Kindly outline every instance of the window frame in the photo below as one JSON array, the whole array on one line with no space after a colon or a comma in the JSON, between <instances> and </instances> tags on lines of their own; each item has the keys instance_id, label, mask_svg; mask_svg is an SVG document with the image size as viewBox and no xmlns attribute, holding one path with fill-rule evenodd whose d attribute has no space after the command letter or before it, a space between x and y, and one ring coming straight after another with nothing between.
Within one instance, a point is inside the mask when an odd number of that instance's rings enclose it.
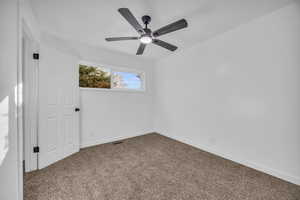
<instances>
[{"instance_id":1,"label":"window frame","mask_svg":"<svg viewBox=\"0 0 300 200\"><path fill-rule=\"evenodd\" d=\"M97 67L97 66L102 67L105 69L109 70L111 75L110 84L111 84L111 88L96 88L80 87L79 84L79 72L78 75L78 86L80 90L93 91L97 91L116 92L126 92L141 93L146 92L146 75L145 71L127 68L128 67L121 67L114 65L110 65L97 62L81 61L79 61L78 64L78 71L79 69L79 65L87 65ZM114 72L124 72L137 74L141 75L141 79L142 83L141 84L142 88L141 89L115 88L112 87L113 83L112 77Z\"/></svg>"}]
</instances>

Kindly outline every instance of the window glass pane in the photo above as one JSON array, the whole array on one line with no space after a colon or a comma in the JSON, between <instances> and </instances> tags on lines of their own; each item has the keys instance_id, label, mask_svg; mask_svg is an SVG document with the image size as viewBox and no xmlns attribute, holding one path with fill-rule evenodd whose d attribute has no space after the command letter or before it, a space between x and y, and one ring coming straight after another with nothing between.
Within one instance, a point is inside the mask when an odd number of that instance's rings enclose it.
<instances>
[{"instance_id":1,"label":"window glass pane","mask_svg":"<svg viewBox=\"0 0 300 200\"><path fill-rule=\"evenodd\" d=\"M127 72L113 72L112 86L113 88L126 89L130 89L139 90L143 89L142 78L142 77L140 74Z\"/></svg>"},{"instance_id":2,"label":"window glass pane","mask_svg":"<svg viewBox=\"0 0 300 200\"><path fill-rule=\"evenodd\" d=\"M100 67L91 66L87 65L81 65L80 63L79 68L79 85L80 87L95 88L107 88L107 89L111 88L111 74L110 70Z\"/></svg>"}]
</instances>

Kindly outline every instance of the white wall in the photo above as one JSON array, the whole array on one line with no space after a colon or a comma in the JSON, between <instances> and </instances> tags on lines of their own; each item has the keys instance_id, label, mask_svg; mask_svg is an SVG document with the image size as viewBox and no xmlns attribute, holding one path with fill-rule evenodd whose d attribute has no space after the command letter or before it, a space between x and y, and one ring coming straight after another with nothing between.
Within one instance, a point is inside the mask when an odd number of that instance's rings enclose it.
<instances>
[{"instance_id":1,"label":"white wall","mask_svg":"<svg viewBox=\"0 0 300 200\"><path fill-rule=\"evenodd\" d=\"M17 121L16 117L17 109L15 98L15 90L17 83L18 49L18 0L2 0L0 3L0 25L1 29L0 34L0 97L0 200L17 200L19 188L18 181L18 154L17 131Z\"/></svg>"},{"instance_id":2,"label":"white wall","mask_svg":"<svg viewBox=\"0 0 300 200\"><path fill-rule=\"evenodd\" d=\"M41 32L37 21L33 13L32 8L30 2L30 0L20 0L20 15L22 19L23 26L25 26L30 32L31 35L29 36L37 43L39 43L41 38Z\"/></svg>"},{"instance_id":3,"label":"white wall","mask_svg":"<svg viewBox=\"0 0 300 200\"><path fill-rule=\"evenodd\" d=\"M179 52L161 61L157 65L155 74L157 95L156 104L155 130L161 133L179 140L239 162L293 182L300 184L300 103L300 5L295 3L237 28L208 41L197 45L185 51Z\"/></svg>"},{"instance_id":4,"label":"white wall","mask_svg":"<svg viewBox=\"0 0 300 200\"><path fill-rule=\"evenodd\" d=\"M146 72L146 92L131 92L109 91L98 91L81 89L81 136L81 141L82 147L109 142L142 134L148 133L153 131L153 67L152 61L139 59L134 57L91 48L85 49L81 48L80 56L82 60L89 61L94 63L105 64L109 66L131 69Z\"/></svg>"}]
</instances>

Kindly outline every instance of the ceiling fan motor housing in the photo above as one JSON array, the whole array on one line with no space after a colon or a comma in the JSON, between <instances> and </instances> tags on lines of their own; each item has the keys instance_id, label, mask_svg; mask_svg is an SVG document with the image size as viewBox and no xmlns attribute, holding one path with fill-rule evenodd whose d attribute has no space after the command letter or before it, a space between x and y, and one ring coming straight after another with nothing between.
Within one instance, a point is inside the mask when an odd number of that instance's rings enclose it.
<instances>
[{"instance_id":1,"label":"ceiling fan motor housing","mask_svg":"<svg viewBox=\"0 0 300 200\"><path fill-rule=\"evenodd\" d=\"M146 34L144 35L151 35L152 32L151 29L147 28L142 29L144 30Z\"/></svg>"}]
</instances>

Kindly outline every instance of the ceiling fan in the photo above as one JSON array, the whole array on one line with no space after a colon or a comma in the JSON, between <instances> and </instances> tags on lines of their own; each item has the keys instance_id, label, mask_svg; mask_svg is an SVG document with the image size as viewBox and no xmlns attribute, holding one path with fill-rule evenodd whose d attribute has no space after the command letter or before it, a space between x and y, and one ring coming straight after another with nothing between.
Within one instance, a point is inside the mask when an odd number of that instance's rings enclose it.
<instances>
[{"instance_id":1,"label":"ceiling fan","mask_svg":"<svg viewBox=\"0 0 300 200\"><path fill-rule=\"evenodd\" d=\"M148 28L148 25L151 21L151 17L145 14L142 18L143 23L145 24L145 28L142 27L134 16L128 8L120 8L118 10L123 17L128 21L139 34L141 36L135 37L113 37L105 38L106 41L114 41L135 40L140 40L140 44L138 49L136 53L136 55L142 55L147 44L148 44L152 43L167 49L171 51L175 51L178 47L171 44L158 39L156 38L158 37L168 33L176 31L187 27L188 25L187 21L184 19L179 20L175 22L165 26L153 32L152 31L152 30Z\"/></svg>"}]
</instances>

